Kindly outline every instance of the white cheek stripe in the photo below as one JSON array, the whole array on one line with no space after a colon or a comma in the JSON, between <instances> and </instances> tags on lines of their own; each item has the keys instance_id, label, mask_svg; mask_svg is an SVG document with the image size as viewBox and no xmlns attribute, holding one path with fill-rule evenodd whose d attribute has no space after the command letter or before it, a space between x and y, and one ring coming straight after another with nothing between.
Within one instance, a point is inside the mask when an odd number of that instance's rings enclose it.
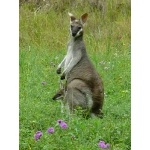
<instances>
[{"instance_id":1,"label":"white cheek stripe","mask_svg":"<svg viewBox=\"0 0 150 150\"><path fill-rule=\"evenodd\" d=\"M77 33L75 37L78 37L83 30L82 27Z\"/></svg>"},{"instance_id":2,"label":"white cheek stripe","mask_svg":"<svg viewBox=\"0 0 150 150\"><path fill-rule=\"evenodd\" d=\"M81 28L77 33L75 37L78 37L80 34L81 31L82 33L83 29ZM70 27L70 33L72 36L72 31Z\"/></svg>"}]
</instances>

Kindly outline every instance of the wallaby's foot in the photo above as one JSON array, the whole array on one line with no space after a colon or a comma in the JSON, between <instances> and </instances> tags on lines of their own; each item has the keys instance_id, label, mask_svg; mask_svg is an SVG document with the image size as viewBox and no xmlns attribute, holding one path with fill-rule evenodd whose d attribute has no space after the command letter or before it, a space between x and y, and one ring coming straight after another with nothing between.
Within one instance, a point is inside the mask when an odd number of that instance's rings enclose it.
<instances>
[{"instance_id":1,"label":"wallaby's foot","mask_svg":"<svg viewBox=\"0 0 150 150\"><path fill-rule=\"evenodd\" d=\"M90 116L92 118L97 118L97 116L93 113L91 113Z\"/></svg>"},{"instance_id":2,"label":"wallaby's foot","mask_svg":"<svg viewBox=\"0 0 150 150\"><path fill-rule=\"evenodd\" d=\"M104 115L104 114L101 109L97 110L96 108L95 110L91 110L91 117L93 118L94 115L97 117L102 119Z\"/></svg>"},{"instance_id":3,"label":"wallaby's foot","mask_svg":"<svg viewBox=\"0 0 150 150\"><path fill-rule=\"evenodd\" d=\"M97 117L103 119L104 113L100 111L98 114L96 114Z\"/></svg>"},{"instance_id":4,"label":"wallaby's foot","mask_svg":"<svg viewBox=\"0 0 150 150\"><path fill-rule=\"evenodd\" d=\"M57 74L61 74L61 68L59 68L56 70Z\"/></svg>"},{"instance_id":5,"label":"wallaby's foot","mask_svg":"<svg viewBox=\"0 0 150 150\"><path fill-rule=\"evenodd\" d=\"M60 78L62 79L60 80L64 80L65 78L65 74L63 73Z\"/></svg>"},{"instance_id":6,"label":"wallaby's foot","mask_svg":"<svg viewBox=\"0 0 150 150\"><path fill-rule=\"evenodd\" d=\"M101 113L99 114L91 113L90 116L92 118L98 118L96 117L103 119L103 115L105 114Z\"/></svg>"},{"instance_id":7,"label":"wallaby's foot","mask_svg":"<svg viewBox=\"0 0 150 150\"><path fill-rule=\"evenodd\" d=\"M98 114L98 117L102 119L103 119L104 113L100 112L102 113Z\"/></svg>"}]
</instances>

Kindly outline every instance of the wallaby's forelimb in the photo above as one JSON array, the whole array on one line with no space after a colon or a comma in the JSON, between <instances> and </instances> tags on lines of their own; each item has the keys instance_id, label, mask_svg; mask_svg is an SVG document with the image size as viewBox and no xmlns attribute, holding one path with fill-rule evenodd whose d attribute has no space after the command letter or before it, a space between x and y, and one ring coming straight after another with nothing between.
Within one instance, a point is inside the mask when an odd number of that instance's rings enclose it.
<instances>
[{"instance_id":1,"label":"wallaby's forelimb","mask_svg":"<svg viewBox=\"0 0 150 150\"><path fill-rule=\"evenodd\" d=\"M59 63L57 70L56 69L57 74L61 74L61 69L64 65L65 63L66 57L66 55L60 64Z\"/></svg>"}]
</instances>

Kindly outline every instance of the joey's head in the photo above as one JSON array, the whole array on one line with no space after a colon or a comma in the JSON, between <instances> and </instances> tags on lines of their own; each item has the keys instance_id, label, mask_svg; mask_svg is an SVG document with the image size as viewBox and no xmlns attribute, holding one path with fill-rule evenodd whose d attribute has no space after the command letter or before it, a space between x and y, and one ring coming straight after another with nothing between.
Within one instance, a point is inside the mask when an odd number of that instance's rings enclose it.
<instances>
[{"instance_id":1,"label":"joey's head","mask_svg":"<svg viewBox=\"0 0 150 150\"><path fill-rule=\"evenodd\" d=\"M64 89L60 89L53 97L52 99L54 100L63 99L64 95Z\"/></svg>"},{"instance_id":2,"label":"joey's head","mask_svg":"<svg viewBox=\"0 0 150 150\"><path fill-rule=\"evenodd\" d=\"M78 37L82 36L83 34L83 26L87 19L88 15L87 13L83 14L80 18L81 19L76 19L76 17L74 17L74 15L70 13L67 14L70 16L70 30L71 36L75 38Z\"/></svg>"}]
</instances>

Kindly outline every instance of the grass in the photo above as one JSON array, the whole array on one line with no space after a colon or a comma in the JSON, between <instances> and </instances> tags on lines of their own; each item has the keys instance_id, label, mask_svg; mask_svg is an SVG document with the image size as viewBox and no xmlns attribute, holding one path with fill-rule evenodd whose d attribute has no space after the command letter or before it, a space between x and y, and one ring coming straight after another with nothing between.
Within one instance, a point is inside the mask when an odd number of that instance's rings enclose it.
<instances>
[{"instance_id":1,"label":"grass","mask_svg":"<svg viewBox=\"0 0 150 150\"><path fill-rule=\"evenodd\" d=\"M131 131L130 124L131 120L130 111L130 66L130 10L127 1L121 1L123 9L118 10L118 0L112 0L110 4L107 0L108 4L108 11L103 15L95 8L91 9L90 5L86 3L85 8L81 5L76 5L76 7L68 7L68 5L63 5L63 11L61 5L57 11L53 8L49 9L40 9L38 12L36 7L31 4L23 4L20 8L20 51L19 55L20 79L20 103L19 110L20 134L20 138L19 145L21 150L46 150L50 149L55 150L96 150L100 149L97 145L100 139L103 140L111 145L111 150L131 150ZM66 46L69 35L69 18L67 14L68 11L78 16L85 12L89 12L89 17L85 29L84 38L89 56L96 69L101 75L104 82L105 94L105 101L103 109L104 115L103 119L96 118L84 119L78 112L71 116L68 116L67 113L61 113L60 102L52 100L52 97L59 88L59 75L56 74L56 68L63 58L66 53ZM68 125L68 129L61 129L57 124L58 119L64 120ZM35 132L40 130L44 133L40 140L36 141L34 139ZM49 134L45 131L50 127L55 127L55 131L54 134ZM47 84L42 84L43 81Z\"/></svg>"}]
</instances>

